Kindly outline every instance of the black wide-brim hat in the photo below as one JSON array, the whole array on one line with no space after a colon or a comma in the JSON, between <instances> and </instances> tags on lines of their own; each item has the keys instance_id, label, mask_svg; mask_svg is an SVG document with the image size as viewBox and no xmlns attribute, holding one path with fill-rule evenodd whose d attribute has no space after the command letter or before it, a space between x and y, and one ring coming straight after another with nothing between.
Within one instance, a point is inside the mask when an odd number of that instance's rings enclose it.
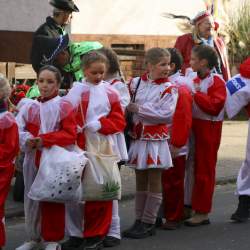
<instances>
[{"instance_id":1,"label":"black wide-brim hat","mask_svg":"<svg viewBox=\"0 0 250 250\"><path fill-rule=\"evenodd\" d=\"M60 9L61 10L69 11L74 12L79 12L79 9L78 8L73 1L74 0L50 0L49 3L56 8Z\"/></svg>"},{"instance_id":2,"label":"black wide-brim hat","mask_svg":"<svg viewBox=\"0 0 250 250\"><path fill-rule=\"evenodd\" d=\"M58 54L69 47L69 37L67 33L66 35L62 35L56 38L52 38L47 36L39 35L34 38L34 49L36 56L37 60L39 60L39 65L44 65L51 64Z\"/></svg>"}]
</instances>

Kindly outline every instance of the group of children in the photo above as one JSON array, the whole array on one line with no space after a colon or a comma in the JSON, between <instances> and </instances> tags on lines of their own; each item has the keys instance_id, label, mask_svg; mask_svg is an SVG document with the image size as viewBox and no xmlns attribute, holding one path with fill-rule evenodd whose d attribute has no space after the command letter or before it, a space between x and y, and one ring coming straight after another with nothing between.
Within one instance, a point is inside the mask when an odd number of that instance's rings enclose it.
<instances>
[{"instance_id":1,"label":"group of children","mask_svg":"<svg viewBox=\"0 0 250 250\"><path fill-rule=\"evenodd\" d=\"M59 98L58 93L62 79L58 69L49 65L43 67L38 71L37 83L41 96L35 100L22 99L16 119L8 110L7 102L10 92L10 87L6 79L1 75L0 80L0 169L1 173L0 192L0 246L5 246L4 225L4 205L14 171L14 160L20 150L25 153L23 168L25 187L24 207L28 241L15 250L43 249L50 250L79 250L98 249L119 245L121 238L118 200L71 202L62 203L32 200L28 194L37 174L45 150L55 145L65 148L77 144L80 149L91 153L90 141L97 137L99 141L106 141L112 148L112 152L118 156L121 164L125 164L135 169L136 181L135 208L135 222L131 227L123 232L123 237L138 239L154 235L159 224L164 229L177 229L184 220L187 226L198 226L210 223L208 216L211 210L215 181L215 171L224 115L224 106L230 93L234 93L248 84L245 79L250 77L250 66L249 60L243 64L244 72L239 82L231 80L229 89L221 76L211 72L217 63L217 54L213 48L205 45L199 45L192 50L190 65L195 73L192 78L183 76L179 73L183 61L177 49L151 48L145 54L146 72L141 76L133 78L127 86L121 79L120 68L117 56L111 49L105 48L85 54L82 58L83 81L75 83L67 95ZM250 205L248 189L245 185L246 172L242 170L239 182L245 184L238 189L240 197L248 202L245 206L248 218ZM125 113L132 123L125 138L130 138L127 149L124 133L126 125ZM249 100L245 98L239 109L247 105ZM66 235L69 239L60 243ZM248 164L246 159L244 169Z\"/></svg>"}]
</instances>

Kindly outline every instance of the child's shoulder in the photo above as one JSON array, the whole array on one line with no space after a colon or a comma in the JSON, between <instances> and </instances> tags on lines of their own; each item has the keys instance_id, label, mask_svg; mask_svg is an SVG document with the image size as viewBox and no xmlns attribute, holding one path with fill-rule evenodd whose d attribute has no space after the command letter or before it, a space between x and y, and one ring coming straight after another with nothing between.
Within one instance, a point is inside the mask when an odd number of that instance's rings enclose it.
<instances>
[{"instance_id":1,"label":"child's shoulder","mask_svg":"<svg viewBox=\"0 0 250 250\"><path fill-rule=\"evenodd\" d=\"M0 113L0 129L3 130L1 129L6 129L12 127L14 125L16 125L16 123L14 115L10 112L6 111L7 112Z\"/></svg>"}]
</instances>

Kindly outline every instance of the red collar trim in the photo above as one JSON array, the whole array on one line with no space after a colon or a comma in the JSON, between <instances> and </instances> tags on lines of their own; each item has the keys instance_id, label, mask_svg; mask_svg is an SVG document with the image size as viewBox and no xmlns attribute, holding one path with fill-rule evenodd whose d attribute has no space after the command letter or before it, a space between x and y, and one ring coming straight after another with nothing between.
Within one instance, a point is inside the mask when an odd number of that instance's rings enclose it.
<instances>
[{"instance_id":1,"label":"red collar trim","mask_svg":"<svg viewBox=\"0 0 250 250\"><path fill-rule=\"evenodd\" d=\"M57 96L58 96L58 91L55 92L55 93L48 97L42 98L40 95L37 99L38 101L43 103L48 101L52 99Z\"/></svg>"},{"instance_id":2,"label":"red collar trim","mask_svg":"<svg viewBox=\"0 0 250 250\"><path fill-rule=\"evenodd\" d=\"M165 83L169 81L168 78L161 78L153 80L152 81L152 82L159 85L163 83ZM149 81L150 79L148 77L148 72L147 72L145 73L141 76L141 79L144 81Z\"/></svg>"},{"instance_id":3,"label":"red collar trim","mask_svg":"<svg viewBox=\"0 0 250 250\"><path fill-rule=\"evenodd\" d=\"M113 79L110 84L111 85L116 84L114 83L119 82L121 81L117 79Z\"/></svg>"}]
</instances>

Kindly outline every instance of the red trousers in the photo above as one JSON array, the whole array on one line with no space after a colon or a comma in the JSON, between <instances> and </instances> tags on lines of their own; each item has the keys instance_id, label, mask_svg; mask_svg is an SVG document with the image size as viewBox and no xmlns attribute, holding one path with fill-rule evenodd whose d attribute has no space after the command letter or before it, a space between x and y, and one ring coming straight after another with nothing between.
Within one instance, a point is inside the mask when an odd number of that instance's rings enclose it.
<instances>
[{"instance_id":1,"label":"red trousers","mask_svg":"<svg viewBox=\"0 0 250 250\"><path fill-rule=\"evenodd\" d=\"M162 176L163 193L164 207L164 213L166 220L171 221L179 221L181 220L183 216L184 202L184 182L185 170L186 156L184 155L180 156L173 159L173 167L168 169L168 170L163 171Z\"/></svg>"},{"instance_id":2,"label":"red trousers","mask_svg":"<svg viewBox=\"0 0 250 250\"><path fill-rule=\"evenodd\" d=\"M3 167L1 165L0 170L0 247L4 246L5 244L6 239L5 234L4 215L4 205L10 188L11 180L13 176L14 172L14 168L13 166Z\"/></svg>"},{"instance_id":3,"label":"red trousers","mask_svg":"<svg viewBox=\"0 0 250 250\"><path fill-rule=\"evenodd\" d=\"M42 238L46 241L59 241L63 239L64 238L65 226L65 208L64 204L58 203L46 202L42 202L40 203L41 215L41 234Z\"/></svg>"},{"instance_id":4,"label":"red trousers","mask_svg":"<svg viewBox=\"0 0 250 250\"><path fill-rule=\"evenodd\" d=\"M109 230L111 224L112 216L112 206L113 202L111 201L94 201L92 202L87 202L85 203L84 214L84 232L83 234L84 238L95 237L95 236L104 237L106 236Z\"/></svg>"},{"instance_id":5,"label":"red trousers","mask_svg":"<svg viewBox=\"0 0 250 250\"><path fill-rule=\"evenodd\" d=\"M221 139L222 127L222 121L211 121L207 120L193 119L192 127L194 135L195 141L194 169L194 183L192 199L192 208L197 212L204 213L208 213L211 211L213 194L214 190L215 182L215 174L217 159L217 153L219 149Z\"/></svg>"}]
</instances>

